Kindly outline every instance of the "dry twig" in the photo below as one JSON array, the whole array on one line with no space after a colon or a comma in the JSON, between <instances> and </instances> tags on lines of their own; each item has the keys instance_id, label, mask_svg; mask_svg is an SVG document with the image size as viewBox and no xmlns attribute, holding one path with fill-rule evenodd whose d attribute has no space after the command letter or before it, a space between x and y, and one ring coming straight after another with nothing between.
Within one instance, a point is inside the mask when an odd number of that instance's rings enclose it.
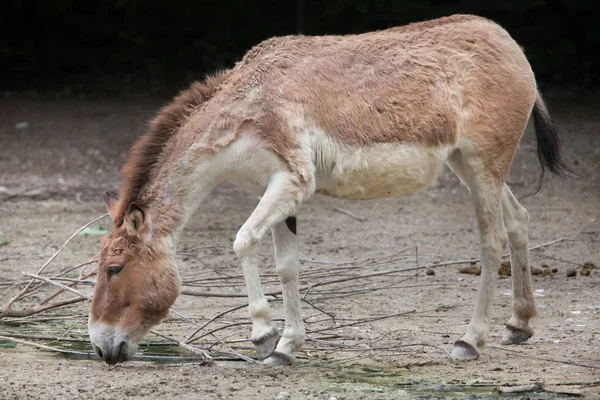
<instances>
[{"instance_id":1,"label":"dry twig","mask_svg":"<svg viewBox=\"0 0 600 400\"><path fill-rule=\"evenodd\" d=\"M410 347L427 346L446 352L438 347L422 343L401 345L389 338L390 331L376 338L364 338L361 332L347 328L417 312L415 310L380 316L351 319L327 311L321 304L315 306L315 301L362 295L383 290L448 284L428 284L400 286L403 282L413 278L428 267L439 267L467 263L478 260L463 260L433 263L444 242L431 254L423 254L417 247L414 254L407 253L412 247L387 256L362 260L340 261L302 260L306 265L299 277L304 284L300 289L303 293L302 301L319 312L315 315L306 317L309 350L342 362L370 355L378 356L400 354ZM82 230L106 216L104 215L91 221L76 231L42 266L36 274L23 272L30 280L0 283L20 290L4 307L0 317L16 318L2 322L14 324L17 318L30 317L43 312L61 309L92 298L76 289L77 285L95 283L90 279L96 271L83 272L86 266L96 263L96 259L74 266L62 268L52 274L42 274L53 261ZM199 322L171 309L171 314L193 327L193 331L184 341L153 330L152 333L175 344L195 357L135 356L133 360L182 362L189 361L209 363L213 360L231 360L260 363L239 352L248 349L248 339L230 339L240 327L250 325L250 320L233 318L229 314L248 306L245 302L218 313L208 320ZM188 275L182 280L186 288L180 292L185 295L219 298L247 298L238 288L244 285L243 275L228 275L214 269L192 252L201 248L194 248L177 253L192 257L204 266L203 271ZM28 341L23 339L48 340L59 345L64 342L87 342L89 338L82 332L73 331L88 314L55 315L27 319L28 322L73 321L66 330L45 330L43 336L36 333L0 334L0 339L79 357L97 357L93 352L80 352ZM42 299L37 305L20 310L11 310L10 306L18 301L29 301L34 295ZM234 288L236 293L201 292L189 288ZM281 290L274 290L264 294L273 302L281 301ZM532 251L567 240L560 239L531 247ZM262 284L278 283L277 274L262 274L269 279ZM74 293L77 297L49 302L66 292ZM365 219L339 208L337 211L359 220ZM424 257L430 257L426 266L420 266L418 259ZM209 342L198 345L199 340L212 336ZM391 282L383 281L391 276L397 278ZM353 355L348 358L339 355L345 352ZM80 269L79 275L74 278L72 272ZM304 363L302 366L317 365L318 363ZM418 316L427 317L424 310ZM570 363L591 368L594 366ZM210 248L221 246L204 246Z\"/></svg>"},{"instance_id":2,"label":"dry twig","mask_svg":"<svg viewBox=\"0 0 600 400\"><path fill-rule=\"evenodd\" d=\"M98 221L108 216L108 213L98 217L87 223L70 236L60 248L43 264L37 272L37 275L41 274L45 269L64 249L79 233L89 226ZM9 311L12 304L16 301L21 298L21 296L27 292L34 281L33 278L21 291L7 302L0 313L0 319L6 316Z\"/></svg>"},{"instance_id":3,"label":"dry twig","mask_svg":"<svg viewBox=\"0 0 600 400\"><path fill-rule=\"evenodd\" d=\"M334 209L333 207L333 211L346 215L358 221L362 222L366 220L366 218L358 215L350 211L339 207L335 207Z\"/></svg>"}]
</instances>

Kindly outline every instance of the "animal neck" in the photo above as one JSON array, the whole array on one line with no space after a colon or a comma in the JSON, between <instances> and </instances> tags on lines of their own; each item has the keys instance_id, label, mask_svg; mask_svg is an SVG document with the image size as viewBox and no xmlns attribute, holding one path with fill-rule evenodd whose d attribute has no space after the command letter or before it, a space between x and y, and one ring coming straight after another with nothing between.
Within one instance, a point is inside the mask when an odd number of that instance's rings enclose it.
<instances>
[{"instance_id":1,"label":"animal neck","mask_svg":"<svg viewBox=\"0 0 600 400\"><path fill-rule=\"evenodd\" d=\"M178 159L171 165L165 165L158 171L154 180L149 184L146 197L147 209L147 215L151 237L171 237L175 246L181 233L191 217L201 203L218 183L220 179L218 172L212 167L208 156L196 163L190 161L190 157L184 156Z\"/></svg>"},{"instance_id":2,"label":"animal neck","mask_svg":"<svg viewBox=\"0 0 600 400\"><path fill-rule=\"evenodd\" d=\"M199 203L210 191L216 183L214 174L203 175L202 161L194 139L200 134L207 131L213 113L197 112L218 93L231 71L223 71L200 82L195 82L164 107L149 124L148 133L140 138L131 149L129 160L123 168L124 184L121 192L118 216L114 221L117 226L121 226L125 214L133 202L141 207L153 222L151 233L166 235L179 233Z\"/></svg>"}]
</instances>

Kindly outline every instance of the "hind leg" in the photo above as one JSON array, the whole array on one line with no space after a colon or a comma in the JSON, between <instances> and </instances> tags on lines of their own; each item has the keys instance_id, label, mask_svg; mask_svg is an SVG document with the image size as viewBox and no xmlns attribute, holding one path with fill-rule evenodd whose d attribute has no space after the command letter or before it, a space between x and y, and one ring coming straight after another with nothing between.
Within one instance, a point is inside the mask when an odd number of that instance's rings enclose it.
<instances>
[{"instance_id":1,"label":"hind leg","mask_svg":"<svg viewBox=\"0 0 600 400\"><path fill-rule=\"evenodd\" d=\"M474 206L480 237L480 248L482 264L482 272L480 277L475 307L465 335L455 343L452 355L455 359L466 360L478 358L488 338L491 307L495 283L495 275L507 242L507 234L503 222L501 201L503 182L487 171L483 162L475 155L465 155L457 151L448 160L448 164L459 177L469 188Z\"/></svg>"},{"instance_id":2,"label":"hind leg","mask_svg":"<svg viewBox=\"0 0 600 400\"><path fill-rule=\"evenodd\" d=\"M507 330L502 339L501 344L515 344L526 341L533 335L533 331L529 326L529 320L536 315L536 309L533 294L531 275L528 259L528 214L511 192L507 185L504 185L502 193L502 203L504 222L508 235L511 258L511 270L513 290L513 315L506 326Z\"/></svg>"}]
</instances>

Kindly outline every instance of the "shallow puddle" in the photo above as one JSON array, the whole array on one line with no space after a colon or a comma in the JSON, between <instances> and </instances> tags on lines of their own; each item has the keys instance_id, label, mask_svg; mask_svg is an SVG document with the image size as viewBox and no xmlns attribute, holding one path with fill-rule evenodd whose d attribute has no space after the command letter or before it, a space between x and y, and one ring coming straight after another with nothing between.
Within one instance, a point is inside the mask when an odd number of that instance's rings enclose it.
<instances>
[{"instance_id":1,"label":"shallow puddle","mask_svg":"<svg viewBox=\"0 0 600 400\"><path fill-rule=\"evenodd\" d=\"M359 384L368 385L369 389L362 389L363 392L381 392L396 391L400 393L405 392L409 398L422 399L523 399L523 398L544 400L548 399L566 399L573 398L573 395L560 394L543 390L524 391L515 393L498 393L497 388L501 386L501 382L474 382L468 383L458 380L442 381L415 375L411 376L410 371L404 368L370 366L358 364L342 365L324 368L321 377L332 383L339 384Z\"/></svg>"},{"instance_id":2,"label":"shallow puddle","mask_svg":"<svg viewBox=\"0 0 600 400\"><path fill-rule=\"evenodd\" d=\"M54 352L21 343L16 343L9 341L0 341L0 353L4 351L21 352L26 355L32 352L47 354L50 357L59 357L67 359L95 359L101 361L93 349L89 340L86 335L77 335L76 333L72 336L57 340L53 340L48 334L48 329L41 329L37 332L35 324L24 327L11 327L9 332L5 332L6 336L12 336L17 339L40 345L48 346L56 349L60 349L62 352ZM177 363L198 361L198 358L185 356L177 344L161 341L159 339L145 338L140 344L138 350L131 361L142 361L158 363ZM58 326L59 330L64 332L65 326Z\"/></svg>"}]
</instances>

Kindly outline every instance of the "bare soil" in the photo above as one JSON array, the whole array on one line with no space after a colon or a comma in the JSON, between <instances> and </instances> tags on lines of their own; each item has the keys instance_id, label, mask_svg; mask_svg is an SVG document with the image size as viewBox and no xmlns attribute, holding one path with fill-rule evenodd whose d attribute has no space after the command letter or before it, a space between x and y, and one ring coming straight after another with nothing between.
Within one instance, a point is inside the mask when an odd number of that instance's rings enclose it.
<instances>
[{"instance_id":1,"label":"bare soil","mask_svg":"<svg viewBox=\"0 0 600 400\"><path fill-rule=\"evenodd\" d=\"M547 177L541 192L522 201L530 214L530 246L565 238L570 239L532 252L531 261L533 268L545 263L559 271L554 275L533 277L539 314L533 323L536 334L524 345L505 347L498 344L511 311L510 279L497 279L490 341L480 360L455 364L447 355L454 341L464 333L473 308L478 277L457 273L462 264L435 268L435 276L420 275L409 282L412 286L341 297L342 291L360 290L349 284L326 293L324 288L308 297L315 306L335 316L338 324L406 311L414 313L338 329L340 336L327 342L342 345L349 340L365 342L364 351L322 351L323 345L309 341L296 366L270 368L241 361L219 361L208 367L190 363L162 363L134 361L110 368L98 359L66 358L21 345L0 351L0 399L59 398L144 398L327 399L478 398L511 397L494 393L494 387L540 383L563 390L579 389L589 398L600 398L600 268L593 269L590 276L567 277L566 271L589 261L600 267L600 108L597 102L585 104L552 103L553 114L560 129L568 162L589 178L583 181ZM133 140L144 131L145 123L160 106L160 102L3 99L0 106L0 282L22 279L21 271L35 272L77 228L105 212L101 196L104 190L117 190L120 184L118 171ZM404 250L410 256L409 265L478 258L478 237L468 192L447 169L434 186L423 192L385 200L365 202L336 200L318 195L304 205L297 221L303 259L339 262L387 257ZM185 231L181 248L204 247L198 250L202 263L192 257L181 257L179 265L182 277L201 272L206 265L223 273L238 275L242 272L230 248L236 232L257 203L256 199L225 182L204 202ZM85 315L88 305L84 304L22 320L20 324L0 319L0 335L25 332L59 336L69 327L85 335L85 319L61 324L59 316ZM533 191L540 171L532 131L528 128L513 164L509 183L518 197ZM181 296L173 308L200 324L227 309L244 303L244 299ZM78 236L55 261L56 266L75 265L97 255L99 236ZM179 338L186 338L196 327L171 318L156 329ZM250 335L248 323L220 332L218 338L245 339ZM262 245L264 276L275 272L269 238ZM327 315L304 303L304 312L309 330ZM249 322L244 309L226 316L219 324ZM202 288L216 293L245 294L243 286ZM5 303L15 290L0 285L0 304ZM554 398L552 393L538 391L513 397ZM362 222L334 210L338 206L366 219ZM369 350L380 342L409 346ZM272 302L274 317L282 318L281 302ZM271 277L266 278L266 292L279 289ZM382 285L394 282L390 276L368 283ZM396 264L375 266L371 271L390 269ZM304 261L303 267L318 268L318 264Z\"/></svg>"}]
</instances>

